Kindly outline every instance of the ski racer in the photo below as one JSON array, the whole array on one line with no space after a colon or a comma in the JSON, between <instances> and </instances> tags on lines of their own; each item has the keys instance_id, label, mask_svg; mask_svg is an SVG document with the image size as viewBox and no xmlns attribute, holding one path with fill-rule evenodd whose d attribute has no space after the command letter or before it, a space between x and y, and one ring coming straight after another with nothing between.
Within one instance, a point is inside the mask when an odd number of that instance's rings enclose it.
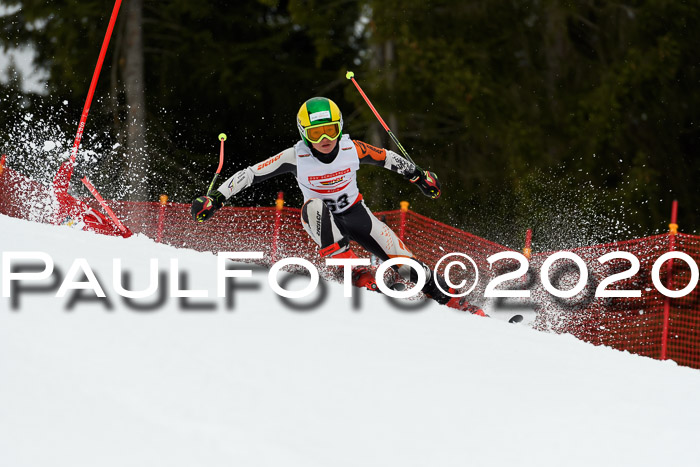
<instances>
[{"instance_id":1,"label":"ski racer","mask_svg":"<svg viewBox=\"0 0 700 467\"><path fill-rule=\"evenodd\" d=\"M196 198L192 203L191 212L195 221L203 222L211 218L224 202L252 185L286 173L293 173L305 198L300 217L303 227L319 247L320 257L357 258L349 247L349 241L353 240L383 261L397 257L406 257L418 261L425 270L426 282L421 291L439 303L458 308L458 300L442 293L435 283L439 281L443 290L448 291L449 287L441 276L433 273L429 267L416 258L392 230L373 215L366 205L356 183L356 173L363 164L379 166L397 173L418 187L424 195L436 199L441 195L441 186L435 173L421 168L393 151L377 148L361 141L350 139L349 135L343 133L343 119L339 107L329 98L315 97L306 101L300 108L297 115L297 125L301 139L293 146L266 160L239 171L207 195ZM368 267L354 267L352 284L376 291L376 283ZM406 265L398 268L402 276L414 282L418 275Z\"/></svg>"}]
</instances>

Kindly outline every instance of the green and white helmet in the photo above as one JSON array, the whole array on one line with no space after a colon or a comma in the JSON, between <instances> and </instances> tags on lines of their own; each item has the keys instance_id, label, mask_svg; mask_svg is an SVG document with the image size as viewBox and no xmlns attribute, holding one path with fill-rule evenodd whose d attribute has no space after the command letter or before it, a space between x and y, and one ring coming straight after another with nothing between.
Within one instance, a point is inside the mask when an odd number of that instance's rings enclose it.
<instances>
[{"instance_id":1,"label":"green and white helmet","mask_svg":"<svg viewBox=\"0 0 700 467\"><path fill-rule=\"evenodd\" d=\"M302 139L309 147L313 143L318 143L324 138L332 141L338 138L342 135L343 121L342 114L338 106L330 99L323 97L313 97L305 102L300 108L297 115L297 125Z\"/></svg>"}]
</instances>

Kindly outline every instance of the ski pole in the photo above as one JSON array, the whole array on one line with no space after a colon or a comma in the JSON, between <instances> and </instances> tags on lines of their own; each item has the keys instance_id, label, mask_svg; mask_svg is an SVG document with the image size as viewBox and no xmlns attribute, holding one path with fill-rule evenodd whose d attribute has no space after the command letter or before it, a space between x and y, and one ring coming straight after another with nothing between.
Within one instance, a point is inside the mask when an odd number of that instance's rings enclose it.
<instances>
[{"instance_id":1,"label":"ski pole","mask_svg":"<svg viewBox=\"0 0 700 467\"><path fill-rule=\"evenodd\" d=\"M224 142L228 137L222 132L218 137L221 142L220 149L220 159L218 168L214 176L212 181L209 186L207 193L208 196L213 189L215 183L219 175L223 165L224 159Z\"/></svg>"},{"instance_id":2,"label":"ski pole","mask_svg":"<svg viewBox=\"0 0 700 467\"><path fill-rule=\"evenodd\" d=\"M415 165L417 165L412 159L385 122L370 101L357 82L354 78L354 72L348 71L346 74L346 78L351 80L368 105L375 115L388 134L406 159L407 159Z\"/></svg>"}]
</instances>

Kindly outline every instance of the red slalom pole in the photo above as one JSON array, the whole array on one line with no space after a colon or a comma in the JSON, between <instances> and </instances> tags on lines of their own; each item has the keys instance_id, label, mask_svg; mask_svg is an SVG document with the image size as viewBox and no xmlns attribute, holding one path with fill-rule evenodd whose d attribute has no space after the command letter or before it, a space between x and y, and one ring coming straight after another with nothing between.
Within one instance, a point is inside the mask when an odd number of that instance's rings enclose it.
<instances>
[{"instance_id":1,"label":"red slalom pole","mask_svg":"<svg viewBox=\"0 0 700 467\"><path fill-rule=\"evenodd\" d=\"M354 77L354 73L349 70L346 74L346 78L351 80L359 92L393 141L402 153L405 158L406 158L415 165L417 165L408 154L401 144L377 111L361 88L357 82Z\"/></svg>"},{"instance_id":2,"label":"red slalom pole","mask_svg":"<svg viewBox=\"0 0 700 467\"><path fill-rule=\"evenodd\" d=\"M531 259L532 253L531 243L532 239L532 231L531 229L527 229L526 234L525 244L523 250L523 255L529 260Z\"/></svg>"},{"instance_id":3,"label":"red slalom pole","mask_svg":"<svg viewBox=\"0 0 700 467\"><path fill-rule=\"evenodd\" d=\"M61 191L67 192L69 183L72 175L75 162L93 97L104 60L121 4L121 0L116 0L98 59L94 72L74 142L69 160L62 165L54 178L54 190Z\"/></svg>"},{"instance_id":4,"label":"red slalom pole","mask_svg":"<svg viewBox=\"0 0 700 467\"><path fill-rule=\"evenodd\" d=\"M212 191L215 183L220 173L223 166L224 158L224 141L228 138L223 132L218 137L221 142L220 149L220 158L219 165L216 172L214 177L207 191L207 196Z\"/></svg>"},{"instance_id":5,"label":"red slalom pole","mask_svg":"<svg viewBox=\"0 0 700 467\"><path fill-rule=\"evenodd\" d=\"M128 230L121 222L116 216L112 210L107 204L106 202L89 180L85 176L81 181L84 183L84 184L97 200L112 220L122 233L126 234Z\"/></svg>"}]
</instances>

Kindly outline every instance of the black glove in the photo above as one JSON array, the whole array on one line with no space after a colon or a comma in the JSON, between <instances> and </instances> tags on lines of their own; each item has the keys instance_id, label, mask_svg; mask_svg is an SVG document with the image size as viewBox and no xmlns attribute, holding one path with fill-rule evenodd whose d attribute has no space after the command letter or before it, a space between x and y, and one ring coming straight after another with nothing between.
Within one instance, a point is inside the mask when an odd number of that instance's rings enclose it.
<instances>
[{"instance_id":1,"label":"black glove","mask_svg":"<svg viewBox=\"0 0 700 467\"><path fill-rule=\"evenodd\" d=\"M210 218L214 215L215 211L222 207L225 200L225 196L217 190L214 190L207 195L201 196L197 198L192 202L191 213L194 220L201 223Z\"/></svg>"},{"instance_id":2,"label":"black glove","mask_svg":"<svg viewBox=\"0 0 700 467\"><path fill-rule=\"evenodd\" d=\"M406 178L412 183L416 184L423 194L434 199L439 198L441 194L440 183L435 173L430 171L424 170L417 166L414 172L406 175Z\"/></svg>"}]
</instances>

